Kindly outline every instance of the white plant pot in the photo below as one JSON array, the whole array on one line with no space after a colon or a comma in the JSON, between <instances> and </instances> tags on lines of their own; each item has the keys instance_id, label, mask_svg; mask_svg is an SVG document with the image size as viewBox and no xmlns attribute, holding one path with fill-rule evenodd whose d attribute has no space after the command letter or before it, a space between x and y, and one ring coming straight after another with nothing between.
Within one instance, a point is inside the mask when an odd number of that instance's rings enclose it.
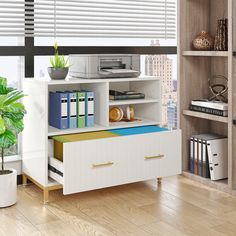
<instances>
[{"instance_id":1,"label":"white plant pot","mask_svg":"<svg viewBox=\"0 0 236 236\"><path fill-rule=\"evenodd\" d=\"M5 207L7 207L15 204L16 203L16 199L17 181L17 171L13 169L8 169L12 172L11 173L3 175L0 175L0 208Z\"/></svg>"}]
</instances>

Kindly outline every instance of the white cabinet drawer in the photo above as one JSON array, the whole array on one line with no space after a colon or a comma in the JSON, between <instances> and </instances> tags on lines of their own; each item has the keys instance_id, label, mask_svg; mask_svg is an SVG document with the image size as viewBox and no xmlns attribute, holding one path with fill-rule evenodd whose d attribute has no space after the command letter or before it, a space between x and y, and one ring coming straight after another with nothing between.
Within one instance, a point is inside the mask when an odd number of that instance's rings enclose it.
<instances>
[{"instance_id":1,"label":"white cabinet drawer","mask_svg":"<svg viewBox=\"0 0 236 236\"><path fill-rule=\"evenodd\" d=\"M62 172L63 177L54 172L50 171L48 175L63 184L63 188L64 194L68 194L90 190L150 179L178 174L181 173L181 162L180 149L181 131L175 131L171 132L168 131L164 132L160 132L144 134L124 136L85 141L63 143L63 163L59 161L55 163L55 159L51 159L51 163L56 166L59 172Z\"/></svg>"}]
</instances>

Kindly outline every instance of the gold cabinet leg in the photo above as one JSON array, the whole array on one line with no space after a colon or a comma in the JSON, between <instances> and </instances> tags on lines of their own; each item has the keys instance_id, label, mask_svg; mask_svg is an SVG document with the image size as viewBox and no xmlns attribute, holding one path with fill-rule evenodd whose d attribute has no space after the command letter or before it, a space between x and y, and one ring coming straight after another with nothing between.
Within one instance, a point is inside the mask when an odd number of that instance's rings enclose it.
<instances>
[{"instance_id":1,"label":"gold cabinet leg","mask_svg":"<svg viewBox=\"0 0 236 236\"><path fill-rule=\"evenodd\" d=\"M49 201L49 190L46 188L44 188L43 191L43 200L44 204L48 203Z\"/></svg>"},{"instance_id":2,"label":"gold cabinet leg","mask_svg":"<svg viewBox=\"0 0 236 236\"><path fill-rule=\"evenodd\" d=\"M162 182L162 178L160 177L161 178L157 178L157 183L159 186Z\"/></svg>"},{"instance_id":3,"label":"gold cabinet leg","mask_svg":"<svg viewBox=\"0 0 236 236\"><path fill-rule=\"evenodd\" d=\"M22 174L22 180L23 186L24 188L27 184L27 176L24 174Z\"/></svg>"}]
</instances>

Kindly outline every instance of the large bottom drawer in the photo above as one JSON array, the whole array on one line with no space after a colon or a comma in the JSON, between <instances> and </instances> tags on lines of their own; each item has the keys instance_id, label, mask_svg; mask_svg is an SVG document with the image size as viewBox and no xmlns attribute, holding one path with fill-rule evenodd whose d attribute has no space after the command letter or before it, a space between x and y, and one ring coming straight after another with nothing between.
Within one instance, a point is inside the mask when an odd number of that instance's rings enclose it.
<instances>
[{"instance_id":1,"label":"large bottom drawer","mask_svg":"<svg viewBox=\"0 0 236 236\"><path fill-rule=\"evenodd\" d=\"M169 131L136 135L124 136L94 140L63 143L63 162L59 161L54 158L49 158L49 176L60 182L63 186L64 194L68 194L129 183L179 174L181 173L181 130Z\"/></svg>"}]
</instances>

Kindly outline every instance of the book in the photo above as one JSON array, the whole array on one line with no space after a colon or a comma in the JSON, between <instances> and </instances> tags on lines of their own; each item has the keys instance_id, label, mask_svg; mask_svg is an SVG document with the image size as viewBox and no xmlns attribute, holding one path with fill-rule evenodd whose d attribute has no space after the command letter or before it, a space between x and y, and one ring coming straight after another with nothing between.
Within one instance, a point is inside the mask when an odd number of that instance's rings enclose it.
<instances>
[{"instance_id":1,"label":"book","mask_svg":"<svg viewBox=\"0 0 236 236\"><path fill-rule=\"evenodd\" d=\"M190 105L190 110L201 112L209 114L221 116L226 117L228 116L228 111L226 110L221 110L210 108L193 105Z\"/></svg>"},{"instance_id":2,"label":"book","mask_svg":"<svg viewBox=\"0 0 236 236\"><path fill-rule=\"evenodd\" d=\"M191 101L191 105L193 105L203 107L210 108L214 109L221 110L225 111L228 110L228 103L223 102L219 101L209 101L205 99L201 100L193 100Z\"/></svg>"},{"instance_id":3,"label":"book","mask_svg":"<svg viewBox=\"0 0 236 236\"><path fill-rule=\"evenodd\" d=\"M137 99L143 99L145 98L145 94L132 91L124 91L120 92L122 91L109 90L109 99L112 100L120 100Z\"/></svg>"}]
</instances>

